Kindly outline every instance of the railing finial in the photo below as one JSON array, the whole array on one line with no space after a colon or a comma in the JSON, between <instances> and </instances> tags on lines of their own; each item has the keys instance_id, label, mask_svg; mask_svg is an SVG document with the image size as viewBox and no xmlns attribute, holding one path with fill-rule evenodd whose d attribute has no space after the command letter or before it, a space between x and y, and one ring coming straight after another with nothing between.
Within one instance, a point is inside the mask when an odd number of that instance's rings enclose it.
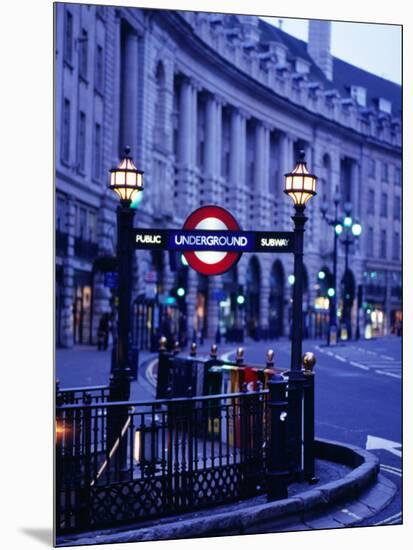
<instances>
[{"instance_id":1,"label":"railing finial","mask_svg":"<svg viewBox=\"0 0 413 550\"><path fill-rule=\"evenodd\" d=\"M238 347L236 351L236 363L240 365L243 364L244 360L244 348L240 347Z\"/></svg>"},{"instance_id":2,"label":"railing finial","mask_svg":"<svg viewBox=\"0 0 413 550\"><path fill-rule=\"evenodd\" d=\"M304 372L309 374L313 372L314 366L316 363L316 357L314 353L310 352L307 352L303 355L302 362L304 368Z\"/></svg>"}]
</instances>

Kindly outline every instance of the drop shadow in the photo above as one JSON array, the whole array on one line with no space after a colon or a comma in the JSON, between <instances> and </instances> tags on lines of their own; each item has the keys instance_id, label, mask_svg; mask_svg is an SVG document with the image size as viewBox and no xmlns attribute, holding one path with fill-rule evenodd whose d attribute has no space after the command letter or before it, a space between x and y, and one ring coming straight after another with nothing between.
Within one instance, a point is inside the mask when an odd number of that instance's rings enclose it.
<instances>
[{"instance_id":1,"label":"drop shadow","mask_svg":"<svg viewBox=\"0 0 413 550\"><path fill-rule=\"evenodd\" d=\"M20 528L20 532L28 536L41 542L49 547L53 546L54 542L53 537L53 530L49 528Z\"/></svg>"}]
</instances>

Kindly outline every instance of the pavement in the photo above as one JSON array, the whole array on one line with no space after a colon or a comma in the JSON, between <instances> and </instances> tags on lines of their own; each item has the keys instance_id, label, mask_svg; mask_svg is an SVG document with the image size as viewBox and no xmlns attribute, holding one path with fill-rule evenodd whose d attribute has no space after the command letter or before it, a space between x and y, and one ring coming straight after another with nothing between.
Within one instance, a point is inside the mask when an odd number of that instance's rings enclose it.
<instances>
[{"instance_id":1,"label":"pavement","mask_svg":"<svg viewBox=\"0 0 413 550\"><path fill-rule=\"evenodd\" d=\"M372 453L350 446L344 446L336 442L318 440L316 446L317 456L328 456L329 460L319 458L316 462L316 474L319 480L317 484L310 487L307 482L295 483L289 486L289 498L268 503L265 495L194 512L149 521L121 528L93 531L79 534L59 536L57 546L72 546L102 543L113 543L221 536L349 527L373 516L388 505L397 490L394 484L379 474L378 459Z\"/></svg>"},{"instance_id":2,"label":"pavement","mask_svg":"<svg viewBox=\"0 0 413 550\"><path fill-rule=\"evenodd\" d=\"M327 491L322 489L326 472L332 478L326 483L339 483L350 474L343 474L340 480L334 480L333 466L317 461L318 473L324 468L323 478L316 488L299 487L300 495L311 504L311 510L297 510L289 517L277 515L276 508L263 510L264 503L243 502L248 511L245 517L250 517L254 506L258 506L255 524L239 523L238 519L231 520L226 514L215 522L212 516L231 513L228 505L223 512L218 507L203 514L157 521L153 525L130 527L126 530L89 534L95 542L116 542L138 540L155 540L163 538L187 538L193 536L210 536L214 534L208 526L215 525L215 534L258 533L341 527L350 525L359 526L402 523L402 448L401 425L401 338L387 337L375 340L348 342L329 348L319 341L303 341L303 351L313 351L316 355L316 437L320 440L334 440L351 449L367 453L371 465L376 460L377 468L375 479L370 479L370 487L366 486L363 495L356 496L350 487L349 495L337 503L326 500ZM56 374L62 388L107 383L110 370L110 353L98 351L90 346L68 350L56 350ZM275 349L275 365L288 371L290 360L290 340L281 339L275 342L256 342L249 340L243 344L246 362L264 362L267 348ZM141 351L138 381L131 383L131 399L153 400L157 366L156 354ZM237 344L224 344L219 346L219 354L233 360ZM199 353L207 353L212 342L206 341L199 349ZM316 493L324 506L313 506ZM92 544L90 537L88 542L72 542L68 544ZM290 486L290 498L298 500ZM227 527L217 529L223 523Z\"/></svg>"}]
</instances>

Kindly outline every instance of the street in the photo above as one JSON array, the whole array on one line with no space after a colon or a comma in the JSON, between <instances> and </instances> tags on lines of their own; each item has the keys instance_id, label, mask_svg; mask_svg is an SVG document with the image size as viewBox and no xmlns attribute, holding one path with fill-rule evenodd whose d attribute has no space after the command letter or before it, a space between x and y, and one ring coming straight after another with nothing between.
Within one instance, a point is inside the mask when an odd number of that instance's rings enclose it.
<instances>
[{"instance_id":1,"label":"street","mask_svg":"<svg viewBox=\"0 0 413 550\"><path fill-rule=\"evenodd\" d=\"M384 524L397 524L402 522L401 510L402 506L401 472L402 464L402 421L401 338L389 337L380 339L347 343L330 348L318 342L307 340L303 342L303 352L313 351L318 359L315 368L316 381L315 426L316 437L324 438L352 444L370 450L379 456L381 467L381 472L397 485L399 490L394 500L388 507L375 517L359 524L361 525ZM281 341L274 344L276 366L289 369L290 341ZM263 360L268 343L255 343L245 346L246 361L258 362Z\"/></svg>"}]
</instances>

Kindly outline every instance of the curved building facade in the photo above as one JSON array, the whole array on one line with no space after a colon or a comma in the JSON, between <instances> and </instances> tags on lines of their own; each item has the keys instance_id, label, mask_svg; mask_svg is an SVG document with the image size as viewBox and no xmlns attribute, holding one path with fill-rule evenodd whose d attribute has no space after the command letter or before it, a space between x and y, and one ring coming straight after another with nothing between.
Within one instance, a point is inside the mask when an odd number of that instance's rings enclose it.
<instances>
[{"instance_id":1,"label":"curved building facade","mask_svg":"<svg viewBox=\"0 0 413 550\"><path fill-rule=\"evenodd\" d=\"M339 315L347 306L354 334L356 324L376 335L397 330L401 319L401 87L333 57L330 52L330 23L311 20L308 45L256 17L146 9L105 7L58 3L56 7L56 292L56 344L94 343L101 315L116 308L116 291L108 273L113 271L116 245L115 216L117 201L107 189L107 170L118 162L125 145L130 145L136 165L145 172L145 190L134 219L138 227L181 227L189 214L200 205L217 204L229 209L243 229L291 230L292 203L283 192L283 174L293 169L298 151L304 148L310 169L319 177L317 198L309 203L305 239L304 316L307 336L325 338L328 319L328 287L333 267L333 230L323 219L320 207L326 200L333 215L333 198L340 192L339 214L344 214L344 204L351 202L351 216L363 224L362 236L349 249L350 258L346 289L340 284L344 274L344 247L339 244L337 287ZM216 277L204 278L167 253L138 251L134 274L134 338L140 347L148 347L161 331L187 338L195 334L213 338L218 332L236 340L242 329L255 338L279 337L290 333L292 260L289 255L245 254L231 272Z\"/></svg>"}]
</instances>

